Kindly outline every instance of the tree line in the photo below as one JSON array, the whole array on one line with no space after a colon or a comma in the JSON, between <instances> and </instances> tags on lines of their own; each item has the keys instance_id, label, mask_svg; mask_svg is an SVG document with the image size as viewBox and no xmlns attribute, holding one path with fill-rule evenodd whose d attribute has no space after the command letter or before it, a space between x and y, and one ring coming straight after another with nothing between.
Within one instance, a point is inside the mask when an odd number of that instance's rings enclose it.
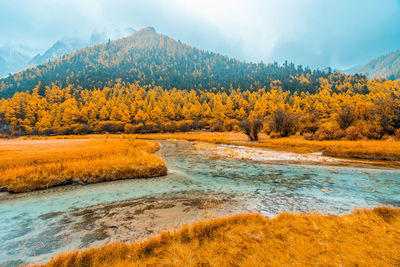
<instances>
[{"instance_id":1,"label":"tree line","mask_svg":"<svg viewBox=\"0 0 400 267\"><path fill-rule=\"evenodd\" d=\"M61 87L55 83L47 85L42 81L29 92L21 92L8 99L0 99L0 129L4 134L21 135L85 134L90 133L135 133L168 132L198 130L223 131L244 131L251 139L256 140L260 131L266 132L272 137L283 137L301 133L305 138L322 140L347 138L352 140L364 138L380 139L386 135L400 135L400 81L371 80L352 84L353 76L347 76L336 72L325 78L320 77L313 92L305 91L298 92L285 89L282 81L273 80L270 86L254 90L239 88L222 91L165 89L161 86L147 85L143 86L138 83L117 82L110 86L90 90L78 88L72 85ZM307 76L299 77L301 83L309 83Z\"/></svg>"}]
</instances>

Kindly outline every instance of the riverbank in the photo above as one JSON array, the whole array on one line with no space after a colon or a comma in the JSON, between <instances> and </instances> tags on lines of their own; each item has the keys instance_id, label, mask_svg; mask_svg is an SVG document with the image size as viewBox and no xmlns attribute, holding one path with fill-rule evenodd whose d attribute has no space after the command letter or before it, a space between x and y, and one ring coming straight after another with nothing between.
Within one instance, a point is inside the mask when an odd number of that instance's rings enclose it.
<instances>
[{"instance_id":1,"label":"riverbank","mask_svg":"<svg viewBox=\"0 0 400 267\"><path fill-rule=\"evenodd\" d=\"M329 216L314 214L299 214L283 213L274 218L267 218L257 214L243 214L212 220L206 220L182 227L177 230L162 233L145 241L130 244L124 243L116 243L81 251L77 251L59 255L43 266L132 266L153 265L192 266L204 265L211 266L227 266L238 265L242 266L321 265L335 265L394 266L400 263L400 234L398 230L400 226L400 210L395 208L378 207L370 210L357 210L353 213L342 216Z\"/></svg>"},{"instance_id":2,"label":"riverbank","mask_svg":"<svg viewBox=\"0 0 400 267\"><path fill-rule=\"evenodd\" d=\"M400 160L400 142L394 139L380 140L357 140L353 141L343 140L326 140L322 141L312 140L306 140L301 136L295 136L283 138L270 138L264 134L259 134L259 141L250 142L245 134L238 132L216 132L195 131L191 132L167 133L141 134L133 134L107 135L109 139L133 138L138 139L163 140L175 139L177 140L196 141L209 143L233 145L251 147L269 149L277 151L283 151L301 154L308 153L319 153L324 156L343 158L373 160L390 161L395 163ZM70 139L78 139L85 138L96 139L101 138L105 135L98 135L95 134L82 136L78 135L43 136L23 137L26 139L35 140Z\"/></svg>"},{"instance_id":3,"label":"riverbank","mask_svg":"<svg viewBox=\"0 0 400 267\"><path fill-rule=\"evenodd\" d=\"M271 217L285 211L340 215L348 213L359 207L392 206L399 206L399 170L383 168L355 168L347 166L327 166L323 164L314 165L270 163L254 160L238 160L221 157L215 157L213 153L202 152L195 149L193 142L168 140L159 142L161 149L156 153L163 158L169 169L168 175L149 179L129 179L91 184L54 187L50 189L18 194L7 194L6 198L0 200L0 243L0 264L16 262L24 263L33 262L44 262L62 252L104 245L109 242L133 242L156 234L161 230L171 230L182 224L200 220L211 210L214 217L234 215L238 213L257 212ZM210 210L208 203L211 197L212 203Z\"/></svg>"},{"instance_id":4,"label":"riverbank","mask_svg":"<svg viewBox=\"0 0 400 267\"><path fill-rule=\"evenodd\" d=\"M196 141L219 144L224 144L260 148L297 153L320 153L324 156L355 159L376 160L392 161L395 162L400 161L400 141L388 140L359 140L355 141L339 140L328 140L324 141L306 140L302 137L292 137L271 139L264 135L260 135L260 140L255 142L249 142L247 136L241 133L233 133L229 132L225 133L209 132L189 132L185 133L144 134L134 136L140 139L154 139L161 140L174 139L192 141Z\"/></svg>"},{"instance_id":5,"label":"riverbank","mask_svg":"<svg viewBox=\"0 0 400 267\"><path fill-rule=\"evenodd\" d=\"M121 242L142 241L159 234L167 229L175 229L189 223L226 216L243 211L241 204L230 197L224 196L216 196L207 199L200 197L189 197L164 199L150 198L117 202L91 206L84 209L73 209L66 212L51 212L43 214L39 217L37 223L44 224L59 225L47 231L55 236L44 241L37 237L32 245L30 254L35 256L29 259L35 263L47 261L56 254L78 248L83 249L103 246L110 243ZM15 259L7 262L0 261L0 266L18 266L29 263L26 258L19 260Z\"/></svg>"},{"instance_id":6,"label":"riverbank","mask_svg":"<svg viewBox=\"0 0 400 267\"><path fill-rule=\"evenodd\" d=\"M123 179L144 178L167 175L167 168L163 160L154 154L160 147L156 141L140 140L129 138L109 138L105 135L94 138L89 137L58 139L41 139L37 140L21 139L0 140L0 188L11 193L18 193L44 189L56 186L70 184L82 184Z\"/></svg>"}]
</instances>

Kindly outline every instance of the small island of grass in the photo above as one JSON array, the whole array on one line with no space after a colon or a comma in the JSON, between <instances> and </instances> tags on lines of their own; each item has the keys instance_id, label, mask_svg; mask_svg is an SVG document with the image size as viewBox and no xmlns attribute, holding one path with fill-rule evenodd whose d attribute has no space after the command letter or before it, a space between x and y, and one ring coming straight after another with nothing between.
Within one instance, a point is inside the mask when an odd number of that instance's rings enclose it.
<instances>
[{"instance_id":1,"label":"small island of grass","mask_svg":"<svg viewBox=\"0 0 400 267\"><path fill-rule=\"evenodd\" d=\"M99 135L95 136L55 138L20 139L1 140L0 159L0 186L3 191L18 193L44 189L60 185L94 183L123 179L144 178L167 175L167 168L163 160L154 154L159 149L159 145L156 141L138 140L122 136L113 136Z\"/></svg>"}]
</instances>

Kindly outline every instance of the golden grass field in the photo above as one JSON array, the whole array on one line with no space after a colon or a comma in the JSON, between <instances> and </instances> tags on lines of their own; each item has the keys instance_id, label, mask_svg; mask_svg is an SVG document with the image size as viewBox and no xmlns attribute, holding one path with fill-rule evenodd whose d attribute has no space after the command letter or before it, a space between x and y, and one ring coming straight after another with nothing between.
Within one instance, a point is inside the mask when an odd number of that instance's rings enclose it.
<instances>
[{"instance_id":1,"label":"golden grass field","mask_svg":"<svg viewBox=\"0 0 400 267\"><path fill-rule=\"evenodd\" d=\"M370 140L348 141L343 140L327 141L311 141L298 137L270 139L263 135L258 142L248 142L247 136L241 133L189 132L185 133L170 133L127 135L97 135L75 136L29 137L6 140L0 140L0 187L7 187L9 192L24 192L48 188L59 185L74 183L92 183L110 180L166 175L167 169L162 159L152 154L160 148L157 142L137 139L176 139L214 143L220 143L303 153L321 152L327 156L376 160L400 161L400 141L386 140Z\"/></svg>"},{"instance_id":2,"label":"golden grass field","mask_svg":"<svg viewBox=\"0 0 400 267\"><path fill-rule=\"evenodd\" d=\"M315 214L299 214L283 213L274 218L267 218L257 214L241 214L229 217L199 222L186 226L174 231L164 232L143 242L129 244L121 243L110 244L96 248L62 254L54 258L44 265L49 267L76 266L94 267L107 266L238 266L400 266L400 209L380 207L369 210L357 210L353 213L342 216L327 216Z\"/></svg>"},{"instance_id":3,"label":"golden grass field","mask_svg":"<svg viewBox=\"0 0 400 267\"><path fill-rule=\"evenodd\" d=\"M100 135L96 136L54 138L20 139L0 140L0 187L7 187L9 192L24 192L48 188L59 185L75 183L95 183L104 181L133 178L158 176L167 174L167 167L161 158L152 154L159 149L159 145L156 141L138 140L124 136L111 136Z\"/></svg>"},{"instance_id":4,"label":"golden grass field","mask_svg":"<svg viewBox=\"0 0 400 267\"><path fill-rule=\"evenodd\" d=\"M253 147L264 148L282 151L287 151L301 153L306 153L321 152L325 155L335 157L354 158L374 160L381 160L400 161L400 141L388 140L359 140L355 141L339 140L328 140L322 141L306 140L302 137L298 136L283 138L269 139L264 135L260 135L260 140L255 142L248 142L247 136L241 133L226 133L204 132L189 132L187 133L174 133L148 134L134 135L138 138L155 139L178 139L192 141L197 141L213 143L220 143Z\"/></svg>"}]
</instances>

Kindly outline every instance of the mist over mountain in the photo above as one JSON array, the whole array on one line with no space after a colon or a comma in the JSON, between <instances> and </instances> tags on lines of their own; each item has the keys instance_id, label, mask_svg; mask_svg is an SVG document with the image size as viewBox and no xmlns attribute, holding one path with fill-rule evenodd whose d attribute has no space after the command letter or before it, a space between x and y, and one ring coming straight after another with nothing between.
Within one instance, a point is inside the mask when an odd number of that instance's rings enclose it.
<instances>
[{"instance_id":1,"label":"mist over mountain","mask_svg":"<svg viewBox=\"0 0 400 267\"><path fill-rule=\"evenodd\" d=\"M28 63L32 56L33 52L28 48L19 46L11 43L12 44L6 44L0 47L0 77L4 77L10 73L13 73L21 70L27 67Z\"/></svg>"},{"instance_id":2,"label":"mist over mountain","mask_svg":"<svg viewBox=\"0 0 400 267\"><path fill-rule=\"evenodd\" d=\"M29 65L39 65L51 60L61 57L74 51L82 48L85 47L86 43L81 41L77 39L71 39L69 40L57 41L54 45L47 50L43 55L39 54L32 58Z\"/></svg>"},{"instance_id":3,"label":"mist over mountain","mask_svg":"<svg viewBox=\"0 0 400 267\"><path fill-rule=\"evenodd\" d=\"M391 53L374 59L369 62L365 65L350 72L353 74L357 73L361 73L367 76L372 79L375 78L382 78L391 80L400 79L400 50Z\"/></svg>"},{"instance_id":4,"label":"mist over mountain","mask_svg":"<svg viewBox=\"0 0 400 267\"><path fill-rule=\"evenodd\" d=\"M29 65L39 65L58 58L71 53L75 51L86 47L93 46L98 44L107 42L109 40L113 40L121 38L131 34L136 31L132 28L128 28L123 30L117 29L113 31L109 32L102 32L94 31L88 40L82 40L77 38L71 39L59 40L51 47L42 54L38 54L31 60Z\"/></svg>"},{"instance_id":5,"label":"mist over mountain","mask_svg":"<svg viewBox=\"0 0 400 267\"><path fill-rule=\"evenodd\" d=\"M110 40L115 40L129 35L135 32L134 28L129 27L124 29L117 28L107 31L93 31L88 39L74 38L65 38L58 40L49 48L42 53L35 52L35 49L31 48L27 45L23 46L14 44L9 44L0 46L0 78L22 70L28 67L33 67L61 57L83 48L96 45L101 43L105 43Z\"/></svg>"}]
</instances>

